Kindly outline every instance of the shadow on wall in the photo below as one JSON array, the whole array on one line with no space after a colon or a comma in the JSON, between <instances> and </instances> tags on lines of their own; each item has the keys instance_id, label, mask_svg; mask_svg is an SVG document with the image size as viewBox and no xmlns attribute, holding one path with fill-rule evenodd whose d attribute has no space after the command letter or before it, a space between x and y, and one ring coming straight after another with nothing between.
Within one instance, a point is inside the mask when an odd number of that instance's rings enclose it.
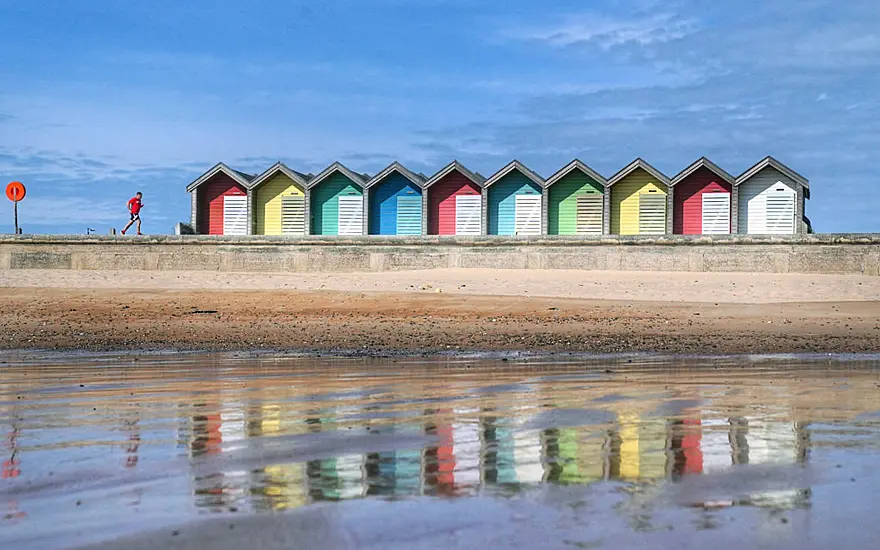
<instances>
[{"instance_id":1,"label":"shadow on wall","mask_svg":"<svg viewBox=\"0 0 880 550\"><path fill-rule=\"evenodd\" d=\"M175 225L175 235L196 235L195 231L192 225L187 223L180 222Z\"/></svg>"}]
</instances>

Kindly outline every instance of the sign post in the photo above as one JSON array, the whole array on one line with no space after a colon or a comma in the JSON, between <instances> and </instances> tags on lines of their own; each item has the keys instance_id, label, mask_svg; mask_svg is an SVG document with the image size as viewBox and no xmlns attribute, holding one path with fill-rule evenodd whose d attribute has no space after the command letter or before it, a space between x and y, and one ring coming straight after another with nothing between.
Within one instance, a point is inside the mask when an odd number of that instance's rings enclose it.
<instances>
[{"instance_id":1,"label":"sign post","mask_svg":"<svg viewBox=\"0 0 880 550\"><path fill-rule=\"evenodd\" d=\"M15 233L16 235L20 234L20 231L18 223L18 219L17 206L19 201L23 200L26 194L26 190L23 184L17 181L13 181L7 185L6 190L7 198L13 202L14 208L14 219Z\"/></svg>"}]
</instances>

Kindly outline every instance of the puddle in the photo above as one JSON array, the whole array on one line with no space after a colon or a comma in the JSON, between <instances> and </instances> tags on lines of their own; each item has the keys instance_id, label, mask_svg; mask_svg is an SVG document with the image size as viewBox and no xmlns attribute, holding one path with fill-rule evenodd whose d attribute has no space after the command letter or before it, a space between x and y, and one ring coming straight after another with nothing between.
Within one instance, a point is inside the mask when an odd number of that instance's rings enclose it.
<instances>
[{"instance_id":1,"label":"puddle","mask_svg":"<svg viewBox=\"0 0 880 550\"><path fill-rule=\"evenodd\" d=\"M0 547L70 548L157 530L162 537L187 526L187 534L166 541L169 548L198 538L206 545L217 526L240 525L239 532L217 539L230 548L271 531L311 533L332 548L471 548L500 547L601 548L702 544L717 547L855 547L880 533L872 519L880 462L880 359L835 361L819 358L632 359L624 366L612 359L509 362L492 359L443 358L430 360L322 359L262 355L242 357L187 355L178 363L166 356L132 359L34 357L0 366ZM724 534L739 537L737 545L724 545ZM275 534L289 547L308 547Z\"/></svg>"}]
</instances>

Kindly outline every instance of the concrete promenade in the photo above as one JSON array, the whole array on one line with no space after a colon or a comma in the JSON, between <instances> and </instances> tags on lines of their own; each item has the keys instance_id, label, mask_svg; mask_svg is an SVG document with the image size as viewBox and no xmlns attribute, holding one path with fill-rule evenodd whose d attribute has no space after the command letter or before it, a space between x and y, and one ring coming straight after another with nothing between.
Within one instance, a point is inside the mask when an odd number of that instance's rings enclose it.
<instances>
[{"instance_id":1,"label":"concrete promenade","mask_svg":"<svg viewBox=\"0 0 880 550\"><path fill-rule=\"evenodd\" d=\"M0 237L0 270L21 269L204 271L247 272L369 272L457 268L524 269L566 269L587 270L851 274L880 276L880 234L816 234L779 237L742 235L706 236L605 236L592 238L547 236L535 237L311 237L299 238L268 237L150 236L140 237L24 235Z\"/></svg>"}]
</instances>

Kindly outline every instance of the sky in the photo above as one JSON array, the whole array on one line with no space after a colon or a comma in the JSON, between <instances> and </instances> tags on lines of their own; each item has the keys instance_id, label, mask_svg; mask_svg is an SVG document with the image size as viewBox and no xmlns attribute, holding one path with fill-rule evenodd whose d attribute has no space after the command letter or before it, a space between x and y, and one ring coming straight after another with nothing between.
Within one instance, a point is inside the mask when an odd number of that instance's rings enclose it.
<instances>
[{"instance_id":1,"label":"sky","mask_svg":"<svg viewBox=\"0 0 880 550\"><path fill-rule=\"evenodd\" d=\"M300 171L316 173L337 159L356 171L374 174L394 160L430 176L455 158L488 177L515 157L546 178L576 157L608 177L638 156L672 177L703 154L736 176L768 154L810 179L811 193L806 212L817 232L880 232L873 162L880 148L880 2L795 0L717 2L633 0L556 1L400 0L152 0L148 2L0 0L0 184L20 179L29 191L19 210L21 227L28 233L105 233L126 223L126 202L138 189L144 193L144 232L167 233L191 215L186 185L219 161L249 173L260 173L279 160ZM0 206L0 232L12 232L12 205Z\"/></svg>"}]
</instances>

